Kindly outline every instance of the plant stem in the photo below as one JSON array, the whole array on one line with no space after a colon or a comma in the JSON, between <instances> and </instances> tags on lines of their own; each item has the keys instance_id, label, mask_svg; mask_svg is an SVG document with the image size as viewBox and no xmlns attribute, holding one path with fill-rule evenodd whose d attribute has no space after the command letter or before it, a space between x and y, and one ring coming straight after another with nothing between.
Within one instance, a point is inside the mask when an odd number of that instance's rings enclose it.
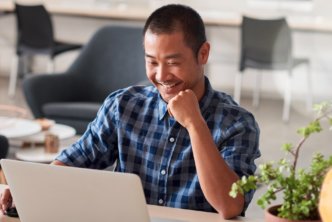
<instances>
[{"instance_id":1,"label":"plant stem","mask_svg":"<svg viewBox=\"0 0 332 222\"><path fill-rule=\"evenodd\" d=\"M298 162L300 148L301 148L303 144L309 136L307 137L303 137L299 143L298 144L295 151L294 160L293 166L292 168L294 172L295 172L297 164L297 160Z\"/></svg>"},{"instance_id":2,"label":"plant stem","mask_svg":"<svg viewBox=\"0 0 332 222\"><path fill-rule=\"evenodd\" d=\"M299 153L300 149L305 141L308 139L311 134L307 135L309 136L304 136L300 141L296 147L295 151L295 155L294 152L290 152L294 155L294 161L293 166L292 168L294 172L295 172L297 164L298 159L299 157ZM329 114L332 113L332 111L327 111L329 112L324 113L320 116L317 117L314 121L314 122L319 121L324 118L329 118Z\"/></svg>"}]
</instances>

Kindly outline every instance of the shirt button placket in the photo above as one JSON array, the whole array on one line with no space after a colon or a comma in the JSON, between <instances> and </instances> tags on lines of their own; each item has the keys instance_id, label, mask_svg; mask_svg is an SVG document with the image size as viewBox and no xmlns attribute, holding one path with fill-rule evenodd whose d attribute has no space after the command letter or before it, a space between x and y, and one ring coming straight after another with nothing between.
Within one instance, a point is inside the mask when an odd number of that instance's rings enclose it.
<instances>
[{"instance_id":1,"label":"shirt button placket","mask_svg":"<svg viewBox=\"0 0 332 222\"><path fill-rule=\"evenodd\" d=\"M165 202L164 199L160 198L158 200L158 204L160 205L164 205ZM166 175L167 171L164 169L163 168L160 172L161 175L164 176ZM175 142L175 138L173 137L171 137L168 139L170 143L174 143Z\"/></svg>"}]
</instances>

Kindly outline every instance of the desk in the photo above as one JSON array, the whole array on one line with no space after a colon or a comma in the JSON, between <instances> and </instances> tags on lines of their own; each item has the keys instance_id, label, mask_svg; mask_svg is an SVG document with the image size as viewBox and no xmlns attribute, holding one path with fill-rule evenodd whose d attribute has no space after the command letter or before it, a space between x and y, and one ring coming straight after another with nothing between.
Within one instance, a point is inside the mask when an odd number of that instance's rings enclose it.
<instances>
[{"instance_id":1,"label":"desk","mask_svg":"<svg viewBox=\"0 0 332 222\"><path fill-rule=\"evenodd\" d=\"M218 214L205 212L188 210L172 208L152 205L148 205L148 210L151 217L159 218L172 219L176 219L185 222L242 222L240 221L248 222L257 222L262 221L262 219L258 219L246 218L241 217L231 220L225 220L221 218ZM3 215L0 212L0 222L20 222L20 220L16 218L13 218ZM3 190L6 186L2 184L0 184L0 192L4 191Z\"/></svg>"},{"instance_id":2,"label":"desk","mask_svg":"<svg viewBox=\"0 0 332 222\"><path fill-rule=\"evenodd\" d=\"M44 0L44 4L50 13L54 14L100 18L128 21L145 21L150 14L158 5L154 6L148 4L132 5L132 3L124 3L114 4L101 1L83 1L78 4L77 1L71 0ZM291 14L286 16L290 26L293 30L308 31L332 32L332 17L323 17L312 14L306 15L295 15ZM206 24L210 26L232 26L236 27L240 26L242 17L241 12L221 11L223 10L217 8L212 10L198 10ZM11 12L14 10L13 0L0 0L0 11ZM259 16L263 13L259 10L252 10L244 12L246 15Z\"/></svg>"}]
</instances>

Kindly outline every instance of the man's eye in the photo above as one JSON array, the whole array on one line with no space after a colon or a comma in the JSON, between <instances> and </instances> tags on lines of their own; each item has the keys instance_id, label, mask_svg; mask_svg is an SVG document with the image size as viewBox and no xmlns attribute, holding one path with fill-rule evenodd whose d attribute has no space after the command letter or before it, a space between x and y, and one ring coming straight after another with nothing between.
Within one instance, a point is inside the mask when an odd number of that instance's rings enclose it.
<instances>
[{"instance_id":1,"label":"man's eye","mask_svg":"<svg viewBox=\"0 0 332 222\"><path fill-rule=\"evenodd\" d=\"M179 63L175 61L169 61L167 64L171 66L178 65L179 65Z\"/></svg>"},{"instance_id":2,"label":"man's eye","mask_svg":"<svg viewBox=\"0 0 332 222\"><path fill-rule=\"evenodd\" d=\"M157 62L153 61L149 61L148 59L147 63L150 65L157 65Z\"/></svg>"}]
</instances>

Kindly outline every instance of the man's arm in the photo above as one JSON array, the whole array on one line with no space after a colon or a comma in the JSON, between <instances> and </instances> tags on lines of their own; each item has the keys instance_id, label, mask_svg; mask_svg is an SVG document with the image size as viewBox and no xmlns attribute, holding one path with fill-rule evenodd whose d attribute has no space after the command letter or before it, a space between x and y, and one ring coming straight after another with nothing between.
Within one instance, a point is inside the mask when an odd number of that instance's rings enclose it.
<instances>
[{"instance_id":1,"label":"man's arm","mask_svg":"<svg viewBox=\"0 0 332 222\"><path fill-rule=\"evenodd\" d=\"M60 161L56 160L55 160L50 164L54 165L63 166L67 166L67 165Z\"/></svg>"},{"instance_id":2,"label":"man's arm","mask_svg":"<svg viewBox=\"0 0 332 222\"><path fill-rule=\"evenodd\" d=\"M228 219L239 215L243 211L244 203L244 197L241 195L234 199L228 195L233 183L239 179L236 173L229 167L221 156L214 142L209 129L201 114L196 96L191 90L187 90L181 92L168 103L168 110L181 125L187 129L191 140L192 148L198 176L201 187L204 194L209 203L226 219Z\"/></svg>"}]
</instances>

